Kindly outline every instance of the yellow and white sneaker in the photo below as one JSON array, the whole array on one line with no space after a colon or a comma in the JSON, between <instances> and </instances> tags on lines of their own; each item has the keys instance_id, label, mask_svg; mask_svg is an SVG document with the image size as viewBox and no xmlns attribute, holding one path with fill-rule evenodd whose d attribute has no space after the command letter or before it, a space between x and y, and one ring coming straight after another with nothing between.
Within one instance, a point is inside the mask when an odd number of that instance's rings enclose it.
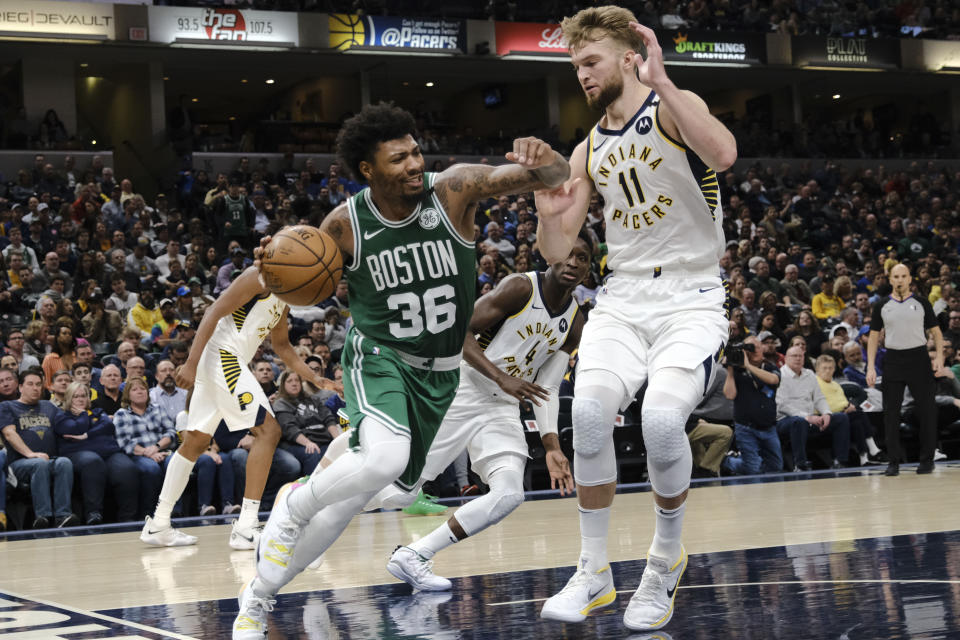
<instances>
[{"instance_id":1,"label":"yellow and white sneaker","mask_svg":"<svg viewBox=\"0 0 960 640\"><path fill-rule=\"evenodd\" d=\"M266 638L268 625L267 620L267 614L273 610L276 600L258 596L252 591L251 582L248 582L241 591L238 599L239 605L239 611L233 625L232 640L261 640Z\"/></svg>"},{"instance_id":2,"label":"yellow and white sneaker","mask_svg":"<svg viewBox=\"0 0 960 640\"><path fill-rule=\"evenodd\" d=\"M307 523L294 517L288 506L288 499L295 489L303 485L297 483L287 483L279 491L269 518L262 531L256 552L256 565L258 575L269 584L281 585L286 583L285 576L289 563L292 559L297 544Z\"/></svg>"},{"instance_id":3,"label":"yellow and white sneaker","mask_svg":"<svg viewBox=\"0 0 960 640\"><path fill-rule=\"evenodd\" d=\"M643 631L659 629L669 622L674 612L674 601L680 579L688 563L688 557L682 545L680 558L671 564L666 558L648 555L647 562L640 584L630 601L624 615L624 625L631 630Z\"/></svg>"},{"instance_id":4,"label":"yellow and white sneaker","mask_svg":"<svg viewBox=\"0 0 960 640\"><path fill-rule=\"evenodd\" d=\"M615 601L616 593L609 564L597 572L590 572L581 564L576 573L572 576L563 589L545 602L540 614L542 618L570 622L579 622L584 620L591 611L607 606Z\"/></svg>"}]
</instances>

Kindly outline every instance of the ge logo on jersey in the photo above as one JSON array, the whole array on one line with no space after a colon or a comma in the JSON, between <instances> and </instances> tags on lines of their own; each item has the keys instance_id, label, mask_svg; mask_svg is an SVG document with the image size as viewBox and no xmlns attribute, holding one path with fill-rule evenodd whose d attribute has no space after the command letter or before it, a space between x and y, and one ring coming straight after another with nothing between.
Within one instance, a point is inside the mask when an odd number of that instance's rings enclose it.
<instances>
[{"instance_id":1,"label":"ge logo on jersey","mask_svg":"<svg viewBox=\"0 0 960 640\"><path fill-rule=\"evenodd\" d=\"M649 116L643 116L637 120L635 127L637 132L642 135L647 134L651 129L653 125L653 119Z\"/></svg>"},{"instance_id":2,"label":"ge logo on jersey","mask_svg":"<svg viewBox=\"0 0 960 640\"><path fill-rule=\"evenodd\" d=\"M424 208L419 215L419 223L422 228L426 230L430 230L436 228L440 223L440 214L435 208Z\"/></svg>"},{"instance_id":3,"label":"ge logo on jersey","mask_svg":"<svg viewBox=\"0 0 960 640\"><path fill-rule=\"evenodd\" d=\"M241 411L247 409L245 408L252 403L254 399L253 395L249 392L243 392L238 395L239 404Z\"/></svg>"}]
</instances>

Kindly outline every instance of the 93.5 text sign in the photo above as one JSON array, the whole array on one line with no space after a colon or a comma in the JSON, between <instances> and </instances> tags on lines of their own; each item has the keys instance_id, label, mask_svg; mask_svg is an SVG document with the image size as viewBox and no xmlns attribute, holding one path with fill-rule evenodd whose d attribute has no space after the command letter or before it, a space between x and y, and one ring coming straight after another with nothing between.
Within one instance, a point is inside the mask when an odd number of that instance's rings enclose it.
<instances>
[{"instance_id":1,"label":"93.5 text sign","mask_svg":"<svg viewBox=\"0 0 960 640\"><path fill-rule=\"evenodd\" d=\"M298 43L298 29L297 14L292 12L277 12L246 10L230 8L149 7L150 42L174 43L177 39L220 41L236 41L291 44L296 47Z\"/></svg>"}]
</instances>

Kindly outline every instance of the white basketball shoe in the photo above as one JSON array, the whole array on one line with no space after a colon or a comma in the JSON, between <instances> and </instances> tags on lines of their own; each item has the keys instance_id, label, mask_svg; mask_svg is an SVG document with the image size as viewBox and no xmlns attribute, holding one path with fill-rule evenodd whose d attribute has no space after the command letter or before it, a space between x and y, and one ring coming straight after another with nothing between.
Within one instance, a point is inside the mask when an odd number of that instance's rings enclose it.
<instances>
[{"instance_id":1,"label":"white basketball shoe","mask_svg":"<svg viewBox=\"0 0 960 640\"><path fill-rule=\"evenodd\" d=\"M672 564L665 558L649 555L640 584L631 599L624 615L624 625L631 630L643 631L659 629L668 623L674 613L674 601L680 579L688 563L688 557L684 549L681 545L681 556Z\"/></svg>"},{"instance_id":2,"label":"white basketball shoe","mask_svg":"<svg viewBox=\"0 0 960 640\"><path fill-rule=\"evenodd\" d=\"M234 520L229 540L229 546L236 550L253 550L257 548L262 531L262 525L257 523L250 527L241 527L238 520Z\"/></svg>"},{"instance_id":3,"label":"white basketball shoe","mask_svg":"<svg viewBox=\"0 0 960 640\"><path fill-rule=\"evenodd\" d=\"M232 640L263 640L266 636L268 627L267 614L273 610L276 600L257 596L252 590L250 581L242 589L238 599L239 607L239 612L233 624Z\"/></svg>"},{"instance_id":4,"label":"white basketball shoe","mask_svg":"<svg viewBox=\"0 0 960 640\"><path fill-rule=\"evenodd\" d=\"M583 562L576 572L569 580L563 589L545 602L540 614L542 618L557 620L565 622L579 622L584 620L591 611L607 606L615 601L616 593L609 564L596 572L587 571Z\"/></svg>"},{"instance_id":5,"label":"white basketball shoe","mask_svg":"<svg viewBox=\"0 0 960 640\"><path fill-rule=\"evenodd\" d=\"M149 545L161 547L190 546L197 543L198 538L194 536L187 534L174 528L169 524L165 527L157 527L151 517L147 515L145 523L140 536L140 540Z\"/></svg>"},{"instance_id":6,"label":"white basketball shoe","mask_svg":"<svg viewBox=\"0 0 960 640\"><path fill-rule=\"evenodd\" d=\"M428 560L409 547L403 546L398 546L391 556L386 568L396 578L402 580L416 589L423 591L446 591L452 588L451 581L435 574L432 569L433 564L432 560Z\"/></svg>"}]
</instances>

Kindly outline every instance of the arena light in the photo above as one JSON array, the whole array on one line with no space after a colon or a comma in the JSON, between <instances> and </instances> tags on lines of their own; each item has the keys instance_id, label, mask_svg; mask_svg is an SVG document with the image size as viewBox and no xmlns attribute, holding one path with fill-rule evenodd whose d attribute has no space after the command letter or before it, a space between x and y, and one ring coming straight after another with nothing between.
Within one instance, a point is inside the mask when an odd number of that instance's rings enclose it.
<instances>
[{"instance_id":1,"label":"arena light","mask_svg":"<svg viewBox=\"0 0 960 640\"><path fill-rule=\"evenodd\" d=\"M841 95L839 94L833 94L832 97L833 100L839 100L841 97Z\"/></svg>"},{"instance_id":2,"label":"arena light","mask_svg":"<svg viewBox=\"0 0 960 640\"><path fill-rule=\"evenodd\" d=\"M560 62L569 63L570 59L569 54L565 52L561 53L544 53L540 54L534 53L514 53L512 52L500 57L504 60L529 61L544 62Z\"/></svg>"},{"instance_id":3,"label":"arena light","mask_svg":"<svg viewBox=\"0 0 960 640\"><path fill-rule=\"evenodd\" d=\"M181 38L177 37L169 46L173 48L202 49L233 49L249 51L285 51L295 47L297 45L292 42L261 42L257 41L253 42L236 40L224 41L189 38Z\"/></svg>"},{"instance_id":4,"label":"arena light","mask_svg":"<svg viewBox=\"0 0 960 640\"><path fill-rule=\"evenodd\" d=\"M822 66L807 65L799 67L803 70L824 71L843 71L866 72L881 72L888 71L888 69L871 67L854 67L832 66Z\"/></svg>"},{"instance_id":5,"label":"arena light","mask_svg":"<svg viewBox=\"0 0 960 640\"><path fill-rule=\"evenodd\" d=\"M665 60L664 64L668 66L687 66L707 68L725 67L728 68L748 68L754 66L748 63L732 62L718 62L678 60Z\"/></svg>"},{"instance_id":6,"label":"arena light","mask_svg":"<svg viewBox=\"0 0 960 640\"><path fill-rule=\"evenodd\" d=\"M938 69L937 73L954 74L960 74L960 67L956 66L952 66L944 65Z\"/></svg>"}]
</instances>

